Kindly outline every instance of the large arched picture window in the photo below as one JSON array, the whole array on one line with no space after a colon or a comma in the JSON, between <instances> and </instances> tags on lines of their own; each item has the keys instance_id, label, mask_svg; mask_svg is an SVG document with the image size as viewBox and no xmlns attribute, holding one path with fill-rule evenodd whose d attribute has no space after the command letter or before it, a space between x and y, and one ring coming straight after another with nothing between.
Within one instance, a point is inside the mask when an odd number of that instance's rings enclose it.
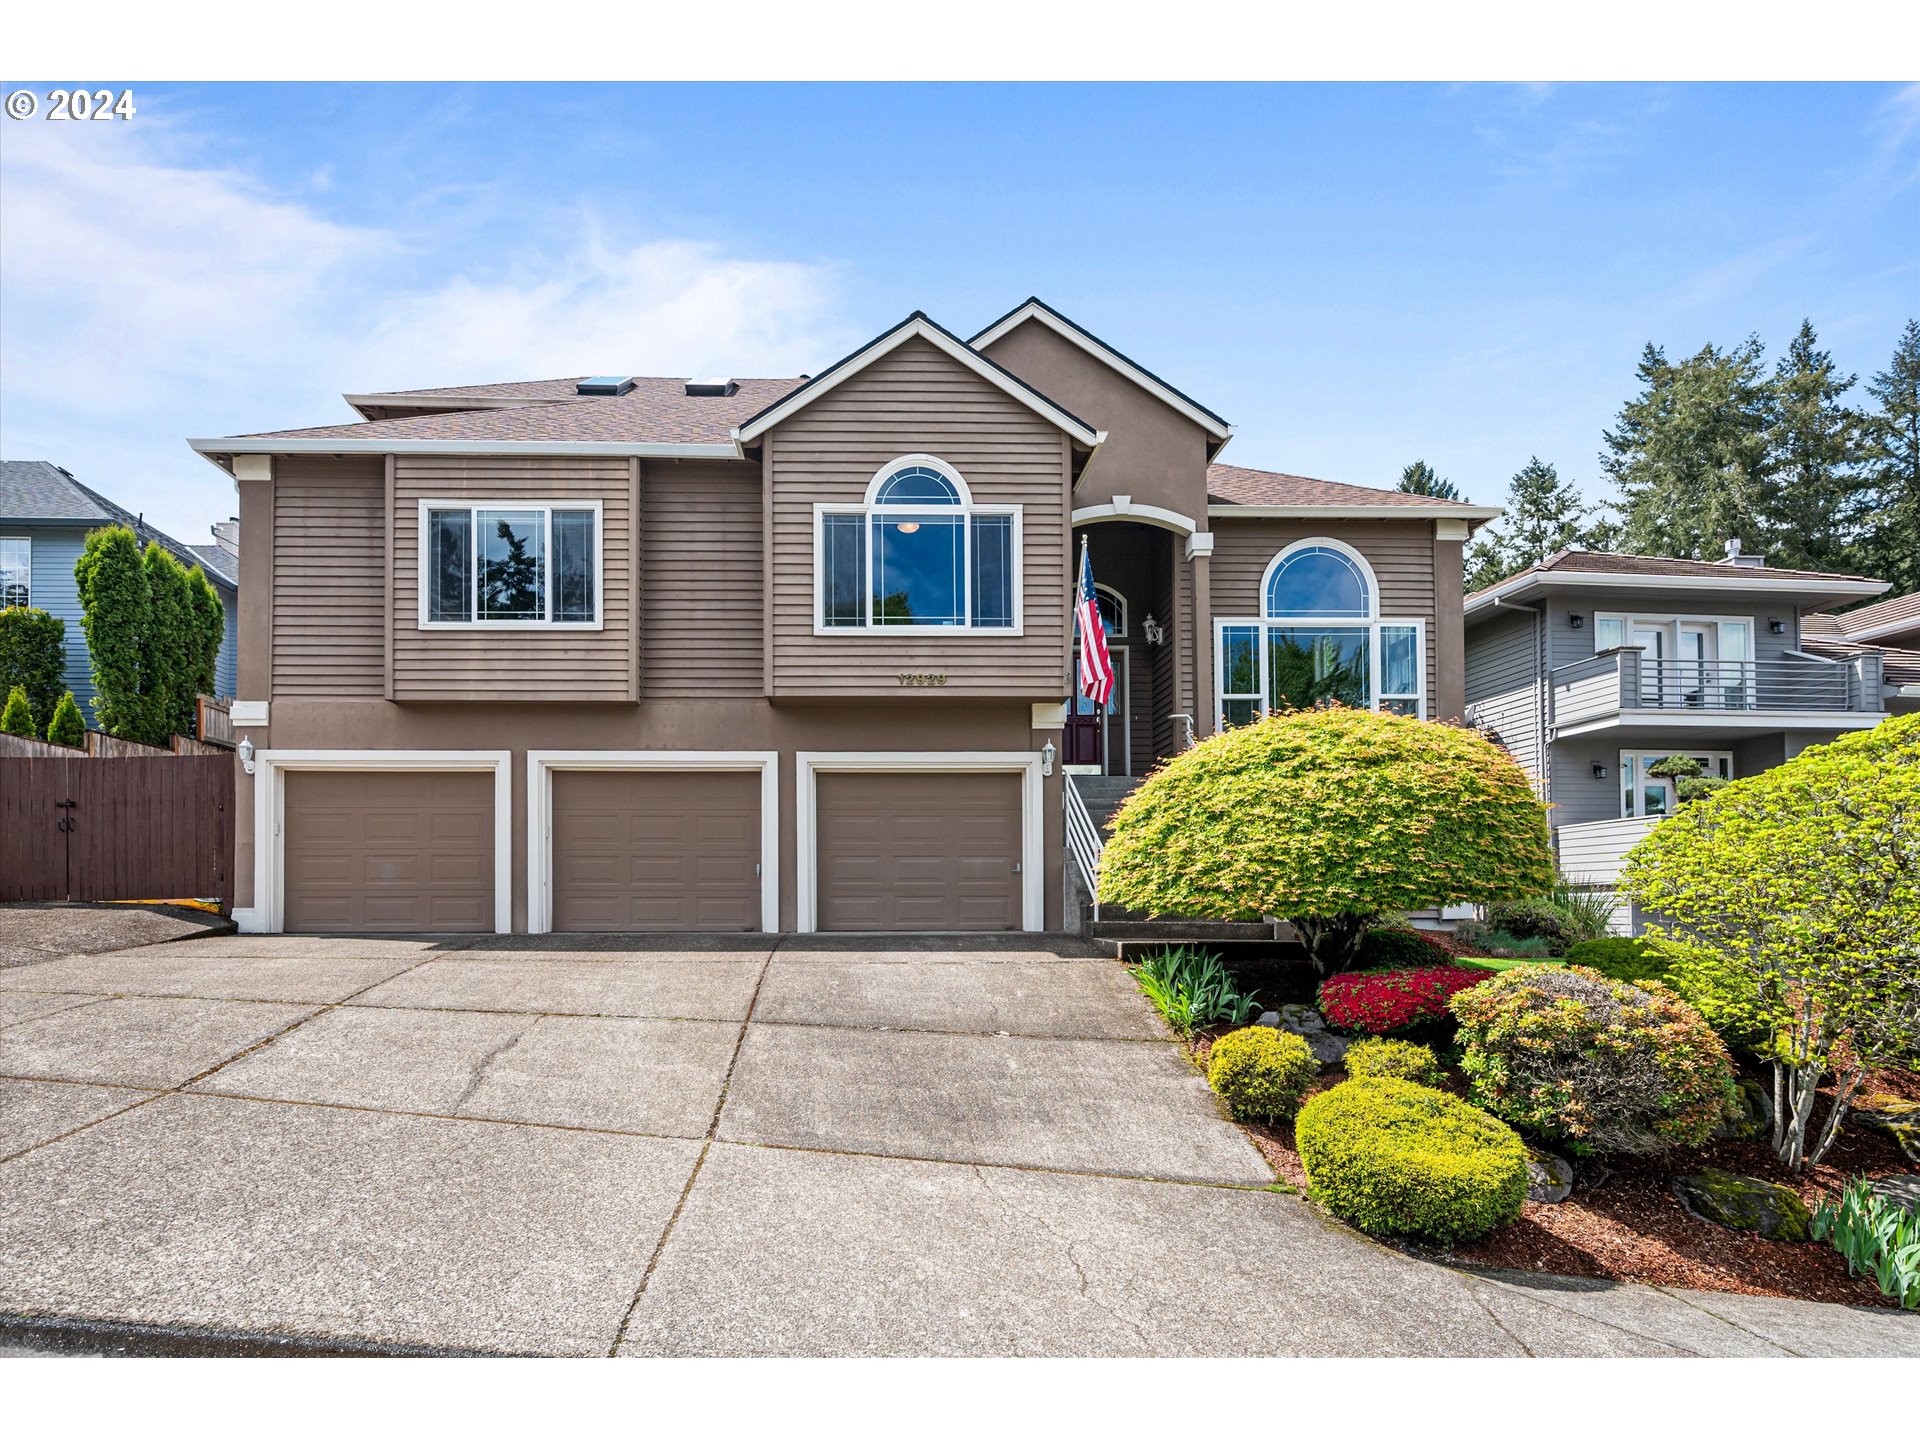
<instances>
[{"instance_id":1,"label":"large arched picture window","mask_svg":"<svg viewBox=\"0 0 1920 1440\"><path fill-rule=\"evenodd\" d=\"M902 626L938 627L952 631L1017 632L1020 622L1020 507L977 505L964 478L952 466L928 454L899 457L875 473L860 506L817 505L817 629L823 632L884 629Z\"/></svg>"},{"instance_id":2,"label":"large arched picture window","mask_svg":"<svg viewBox=\"0 0 1920 1440\"><path fill-rule=\"evenodd\" d=\"M1419 716L1424 713L1423 622L1380 617L1380 587L1370 564L1358 550L1336 539L1316 538L1290 544L1271 560L1261 582L1262 613L1258 620L1219 620L1216 715L1221 726L1246 723L1266 713L1335 703Z\"/></svg>"}]
</instances>

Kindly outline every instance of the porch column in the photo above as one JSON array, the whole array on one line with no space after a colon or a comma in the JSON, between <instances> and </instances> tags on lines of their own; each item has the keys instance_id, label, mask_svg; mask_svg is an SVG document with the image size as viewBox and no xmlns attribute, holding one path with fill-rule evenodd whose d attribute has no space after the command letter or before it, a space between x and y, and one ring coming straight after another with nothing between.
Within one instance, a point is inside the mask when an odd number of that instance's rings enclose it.
<instances>
[{"instance_id":1,"label":"porch column","mask_svg":"<svg viewBox=\"0 0 1920 1440\"><path fill-rule=\"evenodd\" d=\"M1186 537L1183 548L1184 558L1191 565L1192 597L1188 627L1191 638L1193 693L1189 699L1197 738L1205 738L1214 732L1214 677L1213 611L1210 592L1210 560L1215 538L1210 532L1197 532Z\"/></svg>"},{"instance_id":2,"label":"porch column","mask_svg":"<svg viewBox=\"0 0 1920 1440\"><path fill-rule=\"evenodd\" d=\"M1434 621L1432 629L1432 650L1433 682L1429 718L1459 723L1464 717L1464 656L1463 553L1469 525L1462 520L1436 520L1433 553L1434 593Z\"/></svg>"}]
</instances>

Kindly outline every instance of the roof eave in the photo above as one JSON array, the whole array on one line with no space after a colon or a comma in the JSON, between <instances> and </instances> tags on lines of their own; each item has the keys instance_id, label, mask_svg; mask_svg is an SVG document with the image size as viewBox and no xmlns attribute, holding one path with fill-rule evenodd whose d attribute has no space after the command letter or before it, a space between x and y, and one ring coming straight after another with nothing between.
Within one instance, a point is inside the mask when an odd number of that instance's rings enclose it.
<instances>
[{"instance_id":1,"label":"roof eave","mask_svg":"<svg viewBox=\"0 0 1920 1440\"><path fill-rule=\"evenodd\" d=\"M1445 506L1391 504L1320 504L1256 505L1225 503L1208 503L1207 513L1210 518L1220 519L1315 518L1356 518L1489 521L1504 513L1502 507L1465 505Z\"/></svg>"},{"instance_id":2,"label":"roof eave","mask_svg":"<svg viewBox=\"0 0 1920 1440\"><path fill-rule=\"evenodd\" d=\"M1768 574L1757 567L1729 568L1727 575L1661 575L1623 574L1591 571L1537 572L1500 583L1465 599L1464 612L1469 617L1502 601L1511 601L1539 591L1576 589L1741 591L1749 590L1789 597L1827 596L1832 601L1883 593L1890 582L1865 579L1812 579Z\"/></svg>"},{"instance_id":3,"label":"roof eave","mask_svg":"<svg viewBox=\"0 0 1920 1440\"><path fill-rule=\"evenodd\" d=\"M741 448L732 442L690 443L528 440L241 436L188 439L191 449L210 459L239 455L352 454L395 455L426 454L454 454L586 456L693 459L741 459Z\"/></svg>"},{"instance_id":4,"label":"roof eave","mask_svg":"<svg viewBox=\"0 0 1920 1440\"><path fill-rule=\"evenodd\" d=\"M365 419L373 419L366 413L368 408L388 408L396 406L414 409L442 412L528 408L532 406L562 404L583 397L573 396L509 397L471 397L457 398L440 395L416 395L403 393L343 394L342 399Z\"/></svg>"}]
</instances>

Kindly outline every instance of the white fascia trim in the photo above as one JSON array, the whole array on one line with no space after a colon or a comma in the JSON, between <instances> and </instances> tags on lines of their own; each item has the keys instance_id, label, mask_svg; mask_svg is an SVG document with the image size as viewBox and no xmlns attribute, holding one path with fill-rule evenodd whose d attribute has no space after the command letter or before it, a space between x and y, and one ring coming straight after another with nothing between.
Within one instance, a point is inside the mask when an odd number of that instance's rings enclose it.
<instances>
[{"instance_id":1,"label":"white fascia trim","mask_svg":"<svg viewBox=\"0 0 1920 1440\"><path fill-rule=\"evenodd\" d=\"M1044 930L1044 807L1042 801L1041 755L1037 752L803 752L796 753L796 930L800 933L816 933L818 912L817 799L816 776L820 771L939 772L995 771L1019 773L1022 777L1022 930L1036 933Z\"/></svg>"},{"instance_id":2,"label":"white fascia trim","mask_svg":"<svg viewBox=\"0 0 1920 1440\"><path fill-rule=\"evenodd\" d=\"M289 770L316 771L493 771L495 779L493 827L495 911L495 934L512 933L512 862L511 849L512 763L509 751L435 750L270 749L256 752L254 812L255 911L260 913L260 931L279 934L284 928L284 774Z\"/></svg>"},{"instance_id":3,"label":"white fascia trim","mask_svg":"<svg viewBox=\"0 0 1920 1440\"><path fill-rule=\"evenodd\" d=\"M554 771L758 771L761 777L761 930L771 933L779 931L779 792L777 751L561 751L529 751L527 757L528 796L527 811L528 933L549 934L552 928L552 776Z\"/></svg>"},{"instance_id":4,"label":"white fascia trim","mask_svg":"<svg viewBox=\"0 0 1920 1440\"><path fill-rule=\"evenodd\" d=\"M741 459L739 447L731 443L692 444L610 441L546 441L423 439L237 437L188 439L190 447L204 456L306 454L366 454L389 455L438 454L532 456L602 456L692 459Z\"/></svg>"},{"instance_id":5,"label":"white fascia trim","mask_svg":"<svg viewBox=\"0 0 1920 1440\"><path fill-rule=\"evenodd\" d=\"M810 384L747 425L735 427L731 433L737 445L743 447L912 338L924 340L1088 447L1095 448L1104 441L1106 432L1093 429L1061 409L922 318L916 316L841 364L839 369Z\"/></svg>"},{"instance_id":6,"label":"white fascia trim","mask_svg":"<svg viewBox=\"0 0 1920 1440\"><path fill-rule=\"evenodd\" d=\"M1886 581L1857 579L1813 580L1797 578L1767 578L1765 571L1757 567L1729 568L1726 575L1649 576L1580 572L1527 576L1481 593L1465 603L1464 611L1470 615L1493 604L1496 599L1507 600L1537 590L1689 590L1756 593L1786 597L1810 594L1843 598L1881 593L1890 586Z\"/></svg>"},{"instance_id":7,"label":"white fascia trim","mask_svg":"<svg viewBox=\"0 0 1920 1440\"><path fill-rule=\"evenodd\" d=\"M1132 520L1172 530L1183 535L1193 535L1199 528L1197 521L1185 514L1161 507L1133 502L1129 497L1116 497L1114 503L1076 508L1071 512L1071 523L1076 526L1110 520Z\"/></svg>"},{"instance_id":8,"label":"white fascia trim","mask_svg":"<svg viewBox=\"0 0 1920 1440\"><path fill-rule=\"evenodd\" d=\"M1029 319L1038 321L1070 343L1097 359L1197 425L1216 440L1223 442L1234 436L1234 428L1211 416L1153 376L1037 303L1030 301L969 342L976 348L985 349Z\"/></svg>"},{"instance_id":9,"label":"white fascia trim","mask_svg":"<svg viewBox=\"0 0 1920 1440\"><path fill-rule=\"evenodd\" d=\"M1493 520L1504 513L1503 507L1489 506L1455 505L1442 510L1437 507L1388 503L1375 505L1329 504L1264 505L1208 504L1207 515L1215 519L1316 518L1418 520L1430 522L1444 520Z\"/></svg>"},{"instance_id":10,"label":"white fascia trim","mask_svg":"<svg viewBox=\"0 0 1920 1440\"><path fill-rule=\"evenodd\" d=\"M1888 717L1883 712L1833 711L1704 711L1697 713L1676 713L1671 710L1628 709L1593 719L1551 729L1551 739L1555 741L1630 726L1679 730L1832 730L1836 731L1870 729Z\"/></svg>"}]
</instances>

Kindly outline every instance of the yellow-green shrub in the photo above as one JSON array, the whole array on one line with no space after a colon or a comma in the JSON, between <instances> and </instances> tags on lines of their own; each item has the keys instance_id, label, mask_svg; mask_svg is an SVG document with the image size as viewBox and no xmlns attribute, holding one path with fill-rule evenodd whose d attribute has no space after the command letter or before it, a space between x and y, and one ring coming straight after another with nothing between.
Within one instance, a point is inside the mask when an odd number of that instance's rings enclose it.
<instances>
[{"instance_id":1,"label":"yellow-green shrub","mask_svg":"<svg viewBox=\"0 0 1920 1440\"><path fill-rule=\"evenodd\" d=\"M1431 1086L1441 1078L1441 1069L1433 1050L1425 1044L1382 1038L1369 1038L1354 1043L1346 1053L1345 1066L1351 1078L1393 1078Z\"/></svg>"},{"instance_id":2,"label":"yellow-green shrub","mask_svg":"<svg viewBox=\"0 0 1920 1440\"><path fill-rule=\"evenodd\" d=\"M1238 1121L1275 1122L1291 1118L1319 1068L1306 1041L1298 1035L1268 1027L1255 1026L1230 1032L1214 1042L1209 1056L1208 1081Z\"/></svg>"},{"instance_id":3,"label":"yellow-green shrub","mask_svg":"<svg viewBox=\"0 0 1920 1440\"><path fill-rule=\"evenodd\" d=\"M1296 1145L1309 1178L1310 1195L1334 1213L1368 1233L1408 1235L1443 1243L1477 1238L1517 1217L1528 1192L1527 1149L1517 1133L1502 1121L1450 1095L1402 1079L1352 1079L1314 1097L1302 1108L1295 1126Z\"/></svg>"}]
</instances>

